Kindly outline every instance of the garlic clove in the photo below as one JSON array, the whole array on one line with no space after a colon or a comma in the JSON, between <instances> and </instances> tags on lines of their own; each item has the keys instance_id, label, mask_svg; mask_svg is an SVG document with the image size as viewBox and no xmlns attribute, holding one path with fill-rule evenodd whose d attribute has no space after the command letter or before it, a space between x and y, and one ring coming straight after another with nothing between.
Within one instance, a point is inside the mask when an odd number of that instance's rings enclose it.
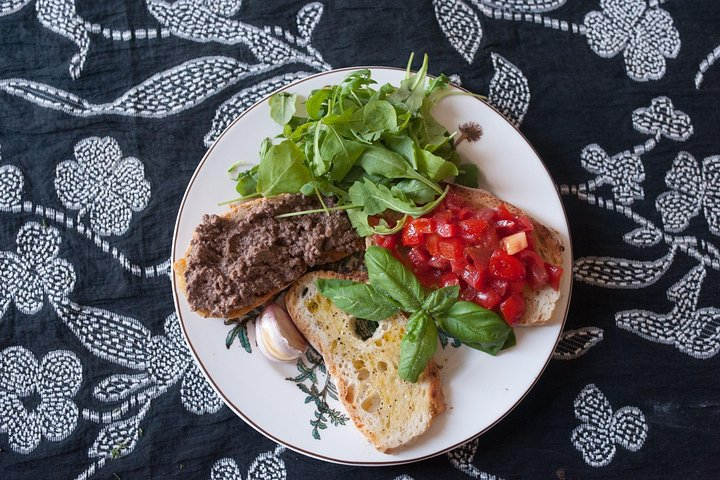
<instances>
[{"instance_id":1,"label":"garlic clove","mask_svg":"<svg viewBox=\"0 0 720 480\"><path fill-rule=\"evenodd\" d=\"M270 302L256 320L255 329L257 344L261 352L270 360L280 362L292 361L300 357L307 347L307 342L283 308L276 303Z\"/></svg>"}]
</instances>

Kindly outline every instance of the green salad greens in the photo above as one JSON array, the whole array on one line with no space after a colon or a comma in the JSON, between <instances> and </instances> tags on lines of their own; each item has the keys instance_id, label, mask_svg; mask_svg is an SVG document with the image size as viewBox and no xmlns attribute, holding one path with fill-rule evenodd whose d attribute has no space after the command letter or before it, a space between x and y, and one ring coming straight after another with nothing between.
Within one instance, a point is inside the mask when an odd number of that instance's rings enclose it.
<instances>
[{"instance_id":1,"label":"green salad greens","mask_svg":"<svg viewBox=\"0 0 720 480\"><path fill-rule=\"evenodd\" d=\"M373 321L381 321L402 311L410 314L405 333L401 343L398 371L400 377L411 382L416 382L435 352L438 341L438 331L442 330L468 346L493 355L515 344L515 337L512 328L496 313L471 302L458 301L459 286L450 286L437 289L427 293L413 273L386 249L372 245L365 253L365 262L368 272L369 284L340 279L320 279L316 282L321 294L332 300L337 307L357 317Z\"/></svg>"},{"instance_id":2,"label":"green salad greens","mask_svg":"<svg viewBox=\"0 0 720 480\"><path fill-rule=\"evenodd\" d=\"M406 78L397 86L387 84L379 86L366 68L349 73L339 84L313 91L304 103L305 115L298 112L299 99L296 94L283 92L273 95L269 101L271 118L284 127L282 134L274 139L267 138L261 143L259 164L242 172L237 164L229 169L241 197L233 201L262 197L270 197L283 193L299 193L318 196L322 209L284 214L288 216L320 211L345 210L359 235L366 236L375 233L386 234L399 231L409 216L415 217L425 214L441 202L447 192L438 182L451 179L466 186L477 186L478 169L475 165L462 163L455 149L454 136L430 115L433 107L442 97L456 92L448 88L448 79L444 74L432 79L427 78L428 58L425 54L422 65L415 75L410 72L413 56L408 63ZM396 211L399 219L393 226L383 219L371 225L370 216ZM327 208L326 197L335 197L334 206Z\"/></svg>"}]
</instances>

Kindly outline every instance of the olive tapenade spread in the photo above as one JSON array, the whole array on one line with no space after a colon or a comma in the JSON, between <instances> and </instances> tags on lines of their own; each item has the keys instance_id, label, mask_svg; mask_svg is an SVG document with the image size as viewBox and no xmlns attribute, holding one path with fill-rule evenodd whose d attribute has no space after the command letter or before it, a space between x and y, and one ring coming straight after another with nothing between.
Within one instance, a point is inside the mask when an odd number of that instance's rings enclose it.
<instances>
[{"instance_id":1,"label":"olive tapenade spread","mask_svg":"<svg viewBox=\"0 0 720 480\"><path fill-rule=\"evenodd\" d=\"M313 267L334 261L363 249L364 243L354 230L344 212L316 213L278 219L273 217L283 213L321 208L319 202L315 197L283 194L277 197L255 201L239 207L243 210L223 216L206 215L196 229L187 254L187 267L185 277L188 300L193 310L205 311L214 317L224 317L255 303L270 293L287 286Z\"/></svg>"}]
</instances>

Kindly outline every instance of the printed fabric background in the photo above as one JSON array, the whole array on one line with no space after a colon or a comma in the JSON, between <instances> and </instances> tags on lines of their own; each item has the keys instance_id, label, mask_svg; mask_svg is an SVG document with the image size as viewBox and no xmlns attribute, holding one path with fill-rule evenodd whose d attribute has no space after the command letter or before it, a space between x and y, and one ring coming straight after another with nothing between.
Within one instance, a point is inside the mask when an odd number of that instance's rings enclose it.
<instances>
[{"instance_id":1,"label":"printed fabric background","mask_svg":"<svg viewBox=\"0 0 720 480\"><path fill-rule=\"evenodd\" d=\"M720 276L720 64L720 5L714 0L442 0L366 2L337 1L163 0L96 2L85 0L0 0L0 470L3 478L187 478L275 480L308 478L411 479L467 479L720 478L720 294L717 287ZM174 219L187 182L207 148L235 116L264 95L293 80L328 69L356 65L404 66L410 51L429 53L432 73L444 72L468 89L484 95L519 126L543 157L561 194L570 221L575 255L575 285L565 333L545 374L520 406L491 431L450 453L417 464L370 469L334 465L306 458L262 437L224 406L197 370L179 332L170 292L169 257Z\"/></svg>"}]
</instances>

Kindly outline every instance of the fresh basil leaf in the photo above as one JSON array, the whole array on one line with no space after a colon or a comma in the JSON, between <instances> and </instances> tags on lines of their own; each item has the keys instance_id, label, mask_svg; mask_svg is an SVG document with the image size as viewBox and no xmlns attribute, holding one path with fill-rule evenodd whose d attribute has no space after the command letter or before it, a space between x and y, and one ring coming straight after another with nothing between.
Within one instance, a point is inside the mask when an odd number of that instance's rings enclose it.
<instances>
[{"instance_id":1,"label":"fresh basil leaf","mask_svg":"<svg viewBox=\"0 0 720 480\"><path fill-rule=\"evenodd\" d=\"M410 112L417 112L420 108L425 97L425 84L428 65L428 56L425 54L421 68L413 75L401 81L400 86L397 91L388 96L388 101L394 104L399 103L405 106Z\"/></svg>"},{"instance_id":2,"label":"fresh basil leaf","mask_svg":"<svg viewBox=\"0 0 720 480\"><path fill-rule=\"evenodd\" d=\"M425 295L421 285L413 273L386 249L376 246L371 246L366 250L365 261L371 285L383 291L399 303L404 311L415 312L420 308Z\"/></svg>"},{"instance_id":3,"label":"fresh basil leaf","mask_svg":"<svg viewBox=\"0 0 720 480\"><path fill-rule=\"evenodd\" d=\"M434 290L426 297L424 303L423 301L422 309L432 316L437 318L442 316L456 303L459 292L459 286L449 286Z\"/></svg>"},{"instance_id":4,"label":"fresh basil leaf","mask_svg":"<svg viewBox=\"0 0 720 480\"><path fill-rule=\"evenodd\" d=\"M414 179L404 179L406 180L401 180L391 187L391 190L399 197L398 193L402 193L407 198L413 201L417 204L424 204L433 201L437 194L437 192L424 183Z\"/></svg>"},{"instance_id":5,"label":"fresh basil leaf","mask_svg":"<svg viewBox=\"0 0 720 480\"><path fill-rule=\"evenodd\" d=\"M395 109L389 102L382 100L370 100L362 109L363 119L362 117L363 126L362 133L367 133L388 131L392 132L397 129L397 118Z\"/></svg>"},{"instance_id":6,"label":"fresh basil leaf","mask_svg":"<svg viewBox=\"0 0 720 480\"><path fill-rule=\"evenodd\" d=\"M328 175L332 180L339 181L343 179L354 165L358 158L364 150L365 146L358 142L342 138L334 126L328 126L326 134L320 148L320 154L324 160L330 163Z\"/></svg>"},{"instance_id":7,"label":"fresh basil leaf","mask_svg":"<svg viewBox=\"0 0 720 480\"><path fill-rule=\"evenodd\" d=\"M455 177L458 173L458 169L456 165L424 149L417 149L416 152L418 170L433 180L439 181L451 177Z\"/></svg>"},{"instance_id":8,"label":"fresh basil leaf","mask_svg":"<svg viewBox=\"0 0 720 480\"><path fill-rule=\"evenodd\" d=\"M256 165L250 169L240 173L237 178L236 183L236 190L240 195L244 197L256 194L257 190L257 179L258 165Z\"/></svg>"},{"instance_id":9,"label":"fresh basil leaf","mask_svg":"<svg viewBox=\"0 0 720 480\"><path fill-rule=\"evenodd\" d=\"M313 91L305 104L306 110L310 119L314 120L318 120L326 113L323 109L323 104L325 104L332 94L332 88L326 87L325 88Z\"/></svg>"},{"instance_id":10,"label":"fresh basil leaf","mask_svg":"<svg viewBox=\"0 0 720 480\"><path fill-rule=\"evenodd\" d=\"M512 329L506 341L502 346L502 350L509 348L510 348L516 345L517 341L514 331Z\"/></svg>"},{"instance_id":11,"label":"fresh basil leaf","mask_svg":"<svg viewBox=\"0 0 720 480\"><path fill-rule=\"evenodd\" d=\"M459 301L454 304L440 320L440 327L451 336L471 347L493 355L497 354L503 347L512 331L511 327L496 313L471 302Z\"/></svg>"},{"instance_id":12,"label":"fresh basil leaf","mask_svg":"<svg viewBox=\"0 0 720 480\"><path fill-rule=\"evenodd\" d=\"M311 173L303 161L304 156L301 150L291 141L287 140L270 147L258 166L257 185L257 192L266 197L277 195L281 193L296 193L307 183L312 179Z\"/></svg>"},{"instance_id":13,"label":"fresh basil leaf","mask_svg":"<svg viewBox=\"0 0 720 480\"><path fill-rule=\"evenodd\" d=\"M363 319L375 321L380 321L397 314L400 310L399 304L367 283L360 283L352 282L348 283L344 280L326 279L317 279L316 284L321 294L328 298L339 308L350 314Z\"/></svg>"},{"instance_id":14,"label":"fresh basil leaf","mask_svg":"<svg viewBox=\"0 0 720 480\"><path fill-rule=\"evenodd\" d=\"M454 178L453 182L457 184L473 188L478 188L479 168L474 164L469 163L465 163L460 165L458 169L460 173Z\"/></svg>"},{"instance_id":15,"label":"fresh basil leaf","mask_svg":"<svg viewBox=\"0 0 720 480\"><path fill-rule=\"evenodd\" d=\"M419 310L411 315L407 322L405 335L401 341L399 362L398 369L399 376L405 380L415 383L420 375L425 369L432 358L437 348L438 338L438 329L433 319L423 310Z\"/></svg>"},{"instance_id":16,"label":"fresh basil leaf","mask_svg":"<svg viewBox=\"0 0 720 480\"><path fill-rule=\"evenodd\" d=\"M280 92L271 96L269 100L270 112L271 118L277 123L281 125L287 124L292 118L296 110L295 104L297 97L297 95L293 93L284 92Z\"/></svg>"}]
</instances>

